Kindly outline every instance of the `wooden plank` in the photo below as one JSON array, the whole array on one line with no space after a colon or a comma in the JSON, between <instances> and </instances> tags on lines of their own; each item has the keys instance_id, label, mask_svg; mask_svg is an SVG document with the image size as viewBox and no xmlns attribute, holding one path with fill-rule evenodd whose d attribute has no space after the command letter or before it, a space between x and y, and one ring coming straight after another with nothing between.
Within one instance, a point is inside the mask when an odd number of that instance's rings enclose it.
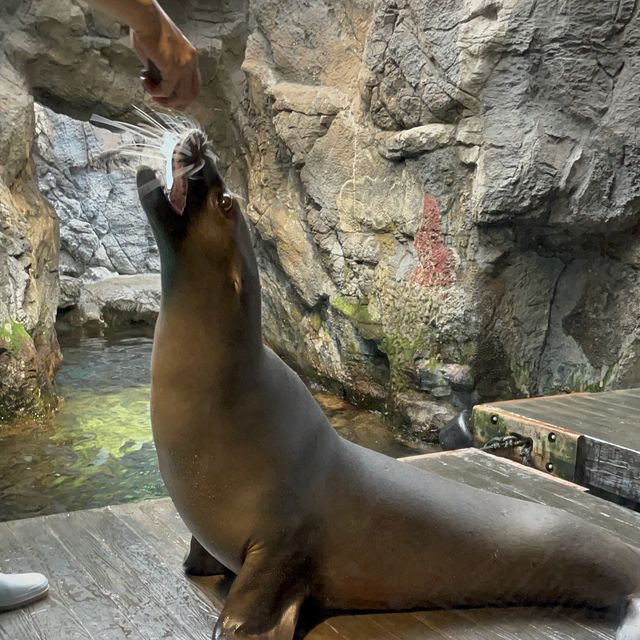
<instances>
[{"instance_id":1,"label":"wooden plank","mask_svg":"<svg viewBox=\"0 0 640 640\"><path fill-rule=\"evenodd\" d=\"M633 502L640 504L640 453L606 442L599 441L588 437L582 437L579 442L576 470L576 481L585 486L601 490Z\"/></svg>"},{"instance_id":2,"label":"wooden plank","mask_svg":"<svg viewBox=\"0 0 640 640\"><path fill-rule=\"evenodd\" d=\"M41 638L65 637L74 640L95 640L84 626L79 618L71 612L67 612L65 605L57 596L56 592L52 591L47 598L39 601L28 609L6 612L0 615L3 622L6 614L9 625L11 619L26 613L37 632L36 637ZM13 551L19 553L20 541L14 534L10 526L3 531L3 545L7 545ZM34 559L29 558L30 563L29 571L45 570L39 558ZM34 563L38 568L33 569Z\"/></svg>"},{"instance_id":3,"label":"wooden plank","mask_svg":"<svg viewBox=\"0 0 640 640\"><path fill-rule=\"evenodd\" d=\"M0 640L49 640L43 638L38 628L34 623L32 614L22 609L18 611L6 612L0 613Z\"/></svg>"},{"instance_id":4,"label":"wooden plank","mask_svg":"<svg viewBox=\"0 0 640 640\"><path fill-rule=\"evenodd\" d=\"M426 639L449 640L460 637L460 632L465 631L464 640L487 640L487 630L480 629L473 621L469 622L468 611L449 611L415 612L410 615L398 614L375 614L375 620L386 628L392 631L397 638L421 640Z\"/></svg>"},{"instance_id":5,"label":"wooden plank","mask_svg":"<svg viewBox=\"0 0 640 640\"><path fill-rule=\"evenodd\" d=\"M525 418L539 420L548 424L561 426L595 438L610 440L624 447L636 450L640 449L640 421L637 417L640 413L640 389L627 390L599 393L570 394L493 403L484 406L497 408Z\"/></svg>"},{"instance_id":6,"label":"wooden plank","mask_svg":"<svg viewBox=\"0 0 640 640\"><path fill-rule=\"evenodd\" d=\"M187 552L190 542L191 534L177 512L170 498L166 498L158 500L153 500L136 503L139 510L159 526L165 528L170 531L181 541L185 553ZM117 506L119 511L122 506Z\"/></svg>"},{"instance_id":7,"label":"wooden plank","mask_svg":"<svg viewBox=\"0 0 640 640\"><path fill-rule=\"evenodd\" d=\"M577 456L579 433L569 430L558 424L551 424L528 417L519 416L503 408L492 405L479 405L473 409L473 422L474 440L480 448L493 438L506 436L513 432L531 439L533 446L530 457L532 466L544 472L552 468L551 474L569 481L574 481ZM520 461L520 448L496 450L496 454Z\"/></svg>"},{"instance_id":8,"label":"wooden plank","mask_svg":"<svg viewBox=\"0 0 640 640\"><path fill-rule=\"evenodd\" d=\"M414 615L439 631L448 640L467 640L469 629L478 630L479 640L575 640L613 640L615 635L612 623L604 620L588 620L584 613L560 609L526 608L507 609L470 609L463 612L467 616L453 621L444 615L432 615L439 612L419 612Z\"/></svg>"},{"instance_id":9,"label":"wooden plank","mask_svg":"<svg viewBox=\"0 0 640 640\"><path fill-rule=\"evenodd\" d=\"M335 631L340 636L346 640L362 640L365 638L368 640L397 640L397 636L395 636L382 626L374 622L374 615L342 615L328 619L322 625L327 625ZM424 640L428 640L426 636Z\"/></svg>"},{"instance_id":10,"label":"wooden plank","mask_svg":"<svg viewBox=\"0 0 640 640\"><path fill-rule=\"evenodd\" d=\"M330 626L339 636L349 640L358 640L373 638L386 638L377 627L396 640L613 640L615 633L611 621L575 610L544 608L515 608L511 609L475 609L451 611L438 611L403 613L381 613L332 617L322 627ZM306 637L310 640L317 640L313 631Z\"/></svg>"},{"instance_id":11,"label":"wooden plank","mask_svg":"<svg viewBox=\"0 0 640 640\"><path fill-rule=\"evenodd\" d=\"M310 629L305 633L298 634L306 640L342 640L345 638L338 631L331 626L331 624L323 621L322 623L318 624ZM302 619L301 624L304 622Z\"/></svg>"},{"instance_id":12,"label":"wooden plank","mask_svg":"<svg viewBox=\"0 0 640 640\"><path fill-rule=\"evenodd\" d=\"M616 400L622 404L632 409L640 410L640 391L637 387L636 389L629 389L619 390L615 392Z\"/></svg>"},{"instance_id":13,"label":"wooden plank","mask_svg":"<svg viewBox=\"0 0 640 640\"><path fill-rule=\"evenodd\" d=\"M142 538L157 556L161 558L176 581L182 581L192 586L192 595L199 600L199 609L204 617L204 623L212 630L228 593L231 582L221 577L191 577L187 580L182 567L182 561L189 547L184 538L191 538L187 528L176 515L173 504L166 498L164 504L148 503L133 503L109 508L137 537ZM180 529L184 532L181 536L165 524L170 511L165 507L170 507L171 513L170 519L180 523Z\"/></svg>"},{"instance_id":14,"label":"wooden plank","mask_svg":"<svg viewBox=\"0 0 640 640\"><path fill-rule=\"evenodd\" d=\"M514 431L533 439L532 464L538 468L572 481L578 482L601 493L636 505L640 504L640 388L615 392L570 394L502 402L476 406L473 413L474 433L477 442L482 445L494 436L502 436ZM513 458L517 455L517 450L505 449L503 455Z\"/></svg>"},{"instance_id":15,"label":"wooden plank","mask_svg":"<svg viewBox=\"0 0 640 640\"><path fill-rule=\"evenodd\" d=\"M34 614L34 610L41 610L43 606L41 601L26 608L0 613L0 640L49 640L48 638L44 638L37 624L37 618ZM0 571L4 573L28 572L37 571L41 568L31 560L27 546L18 542L7 523L0 523Z\"/></svg>"},{"instance_id":16,"label":"wooden plank","mask_svg":"<svg viewBox=\"0 0 640 640\"><path fill-rule=\"evenodd\" d=\"M108 563L119 572L119 576L149 595L149 601L171 614L169 620L175 634L179 633L186 639L209 639L213 627L205 624L202 603L186 580L177 580L174 572L167 568L167 563L164 558L157 554L144 538L138 535L115 515L113 508L72 514L82 525L85 533L91 538L104 544L103 550L108 549ZM173 585L170 590L166 585Z\"/></svg>"},{"instance_id":17,"label":"wooden plank","mask_svg":"<svg viewBox=\"0 0 640 640\"><path fill-rule=\"evenodd\" d=\"M44 637L87 638L105 640L124 638L132 640L150 640L149 636L142 634L119 608L111 593L102 592L96 583L85 570L84 563L79 561L73 550L63 544L50 526L51 520L43 517L33 519L14 521L8 525L16 540L29 540L29 564L50 578L50 593L42 603L37 618Z\"/></svg>"},{"instance_id":18,"label":"wooden plank","mask_svg":"<svg viewBox=\"0 0 640 640\"><path fill-rule=\"evenodd\" d=\"M210 631L199 624L201 618L184 621L182 614L176 605L185 598L181 593L185 588L185 584L159 579L162 559L146 566L135 560L141 546L132 536L124 556L117 540L115 546L112 534L114 527L105 509L87 511L49 516L52 530L67 547L72 549L103 592L117 594L119 607L136 628L143 631L149 638L170 638L174 635L182 640L210 640ZM153 581L154 589L148 588Z\"/></svg>"}]
</instances>

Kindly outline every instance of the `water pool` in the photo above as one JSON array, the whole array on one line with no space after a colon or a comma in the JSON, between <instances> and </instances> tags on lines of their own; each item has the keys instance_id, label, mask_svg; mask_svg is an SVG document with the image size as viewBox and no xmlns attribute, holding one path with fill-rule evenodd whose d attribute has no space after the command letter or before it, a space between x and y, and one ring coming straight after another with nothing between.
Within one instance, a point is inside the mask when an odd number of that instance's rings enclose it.
<instances>
[{"instance_id":1,"label":"water pool","mask_svg":"<svg viewBox=\"0 0 640 640\"><path fill-rule=\"evenodd\" d=\"M158 470L149 417L149 366L152 343L152 330L143 326L104 335L92 335L85 332L60 330L59 337L65 360L56 377L56 385L63 402L58 412L50 419L27 425L3 427L0 431L0 521L102 506L167 495ZM341 435L357 443L396 457L424 452L427 447L411 446L396 439L380 414L360 410L330 394L315 392L315 396L336 429Z\"/></svg>"}]
</instances>

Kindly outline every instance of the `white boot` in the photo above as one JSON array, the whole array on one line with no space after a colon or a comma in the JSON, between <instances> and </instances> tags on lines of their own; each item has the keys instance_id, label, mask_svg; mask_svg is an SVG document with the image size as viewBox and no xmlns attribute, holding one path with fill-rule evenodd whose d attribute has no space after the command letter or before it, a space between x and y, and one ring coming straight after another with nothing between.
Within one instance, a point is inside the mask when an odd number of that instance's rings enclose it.
<instances>
[{"instance_id":1,"label":"white boot","mask_svg":"<svg viewBox=\"0 0 640 640\"><path fill-rule=\"evenodd\" d=\"M0 573L0 611L4 611L23 606L44 597L50 587L47 578L43 575L39 573L11 574L4 574Z\"/></svg>"}]
</instances>

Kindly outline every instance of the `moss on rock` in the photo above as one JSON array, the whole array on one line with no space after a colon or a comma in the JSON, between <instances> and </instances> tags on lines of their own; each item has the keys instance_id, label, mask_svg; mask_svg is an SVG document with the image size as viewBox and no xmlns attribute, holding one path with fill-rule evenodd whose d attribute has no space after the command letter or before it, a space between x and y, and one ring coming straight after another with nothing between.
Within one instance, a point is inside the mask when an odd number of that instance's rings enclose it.
<instances>
[{"instance_id":1,"label":"moss on rock","mask_svg":"<svg viewBox=\"0 0 640 640\"><path fill-rule=\"evenodd\" d=\"M38 352L32 338L22 323L9 318L0 323L0 422L11 422L23 418L37 418L42 416L55 406L55 397L51 384L44 384L38 374L41 366L38 360Z\"/></svg>"},{"instance_id":2,"label":"moss on rock","mask_svg":"<svg viewBox=\"0 0 640 640\"><path fill-rule=\"evenodd\" d=\"M338 295L335 295L330 297L330 306L351 321L363 338L370 340L379 341L383 339L384 334L380 320L376 318L369 304L369 299L352 298Z\"/></svg>"},{"instance_id":3,"label":"moss on rock","mask_svg":"<svg viewBox=\"0 0 640 640\"><path fill-rule=\"evenodd\" d=\"M14 357L23 351L25 346L31 339L29 334L21 323L7 318L0 326L0 349L6 350Z\"/></svg>"}]
</instances>

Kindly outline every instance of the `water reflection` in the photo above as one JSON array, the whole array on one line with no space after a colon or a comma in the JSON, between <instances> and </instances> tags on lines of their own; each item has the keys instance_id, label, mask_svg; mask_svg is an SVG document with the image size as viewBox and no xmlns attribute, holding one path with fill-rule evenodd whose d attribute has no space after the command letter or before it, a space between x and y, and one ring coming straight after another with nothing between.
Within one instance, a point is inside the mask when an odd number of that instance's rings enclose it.
<instances>
[{"instance_id":1,"label":"water reflection","mask_svg":"<svg viewBox=\"0 0 640 640\"><path fill-rule=\"evenodd\" d=\"M95 507L166 495L158 469L149 420L149 365L153 335L149 329L136 328L102 336L98 336L61 330L59 336L65 359L56 379L57 388L64 401L60 410L51 421L15 428L3 428L0 432L0 521ZM325 393L314 393L339 434L353 441L396 457L418 453L427 450L404 444L393 437L387 425L379 415L357 409L340 399Z\"/></svg>"}]
</instances>

